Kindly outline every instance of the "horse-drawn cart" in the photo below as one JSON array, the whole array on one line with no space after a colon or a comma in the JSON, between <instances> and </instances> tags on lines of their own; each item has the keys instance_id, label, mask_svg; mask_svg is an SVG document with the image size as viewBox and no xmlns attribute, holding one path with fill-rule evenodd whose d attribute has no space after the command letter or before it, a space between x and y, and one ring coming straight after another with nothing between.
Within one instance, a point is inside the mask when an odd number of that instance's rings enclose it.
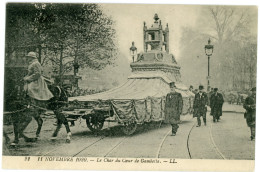
<instances>
[{"instance_id":1,"label":"horse-drawn cart","mask_svg":"<svg viewBox=\"0 0 260 172\"><path fill-rule=\"evenodd\" d=\"M168 83L164 79L163 77L149 78L129 78L127 82L121 86L111 90L101 93L90 95L85 96L73 97L69 98L69 109L72 109L74 111L64 111L71 119L76 118L80 116L86 120L87 127L92 131L96 131L101 130L105 121L113 122L117 122L119 126L122 125L122 130L126 135L133 134L136 129L138 124L142 124L147 122L156 121L164 122L164 116L165 96L170 90ZM189 91L181 84L176 83L177 87L176 91L181 93L183 97L184 106L183 107L183 114L188 114L192 104L192 100L193 94Z\"/></svg>"},{"instance_id":2,"label":"horse-drawn cart","mask_svg":"<svg viewBox=\"0 0 260 172\"><path fill-rule=\"evenodd\" d=\"M192 106L194 94L189 91L187 87L183 85L181 81L180 68L174 56L169 53L169 29L167 25L165 29L162 28L161 22L159 23L155 20L151 28L147 28L144 24L144 52L138 54L135 62L131 63L132 73L128 78L127 82L116 88L101 93L90 95L69 98L69 108L74 109L87 109L81 117L85 119L90 130L94 131L102 129L104 122L112 117L118 124L123 126L122 131L126 134L133 134L138 124L154 121L164 121L164 117L165 96L170 92L169 83L174 81L177 87L176 91L182 94L183 100L183 114L188 114ZM149 34L154 36L153 40L150 40ZM147 50L150 45L151 49Z\"/></svg>"}]
</instances>

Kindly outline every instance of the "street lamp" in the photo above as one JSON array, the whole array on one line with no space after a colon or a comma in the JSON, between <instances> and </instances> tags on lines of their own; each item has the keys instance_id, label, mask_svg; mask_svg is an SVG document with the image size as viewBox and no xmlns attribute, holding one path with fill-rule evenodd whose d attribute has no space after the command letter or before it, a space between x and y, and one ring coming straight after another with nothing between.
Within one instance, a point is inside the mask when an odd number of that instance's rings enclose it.
<instances>
[{"instance_id":1,"label":"street lamp","mask_svg":"<svg viewBox=\"0 0 260 172\"><path fill-rule=\"evenodd\" d=\"M73 65L74 69L74 84L77 88L78 86L78 81L76 77L77 77L77 74L80 66L79 65L77 61L75 61Z\"/></svg>"},{"instance_id":2,"label":"street lamp","mask_svg":"<svg viewBox=\"0 0 260 172\"><path fill-rule=\"evenodd\" d=\"M132 42L132 46L130 48L130 53L132 57L133 63L134 61L134 57L137 53L137 49L134 44L134 42Z\"/></svg>"},{"instance_id":3,"label":"street lamp","mask_svg":"<svg viewBox=\"0 0 260 172\"><path fill-rule=\"evenodd\" d=\"M210 57L213 53L214 46L210 44L211 42L210 38L209 37L208 43L209 44L205 45L205 53L208 57L208 70L207 83L208 81L207 86L207 91L210 91L210 80L209 82L210 78Z\"/></svg>"},{"instance_id":4,"label":"street lamp","mask_svg":"<svg viewBox=\"0 0 260 172\"><path fill-rule=\"evenodd\" d=\"M75 75L77 73L78 73L79 66L78 62L76 62L73 64L74 70Z\"/></svg>"}]
</instances>

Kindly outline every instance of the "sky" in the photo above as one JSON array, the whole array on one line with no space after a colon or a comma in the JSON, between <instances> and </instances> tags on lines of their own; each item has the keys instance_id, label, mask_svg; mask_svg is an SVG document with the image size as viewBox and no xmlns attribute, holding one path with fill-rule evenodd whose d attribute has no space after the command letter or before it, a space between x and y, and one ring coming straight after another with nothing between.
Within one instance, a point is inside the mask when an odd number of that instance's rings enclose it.
<instances>
[{"instance_id":1,"label":"sky","mask_svg":"<svg viewBox=\"0 0 260 172\"><path fill-rule=\"evenodd\" d=\"M119 49L124 56L131 60L130 51L129 49L131 46L132 41L134 41L138 52L143 51L143 22L145 21L147 26L150 28L154 21L153 17L155 13L157 13L162 23L163 28L165 28L167 22L169 26L170 40L170 53L174 54L177 60L180 54L179 47L179 42L181 35L181 29L183 26L187 26L191 27L194 26L197 19L198 14L200 11L201 6L173 5L162 5L140 4L136 5L132 4L102 4L102 7L107 15L111 16L114 21L116 22L115 27L117 34Z\"/></svg>"},{"instance_id":2,"label":"sky","mask_svg":"<svg viewBox=\"0 0 260 172\"><path fill-rule=\"evenodd\" d=\"M208 21L206 19L203 15L208 14L204 11L209 7L200 5L194 5L152 4L101 4L102 7L105 13L110 16L115 22L115 26L120 54L120 58L126 58L130 64L132 60L129 49L133 40L137 49L138 54L143 51L143 24L145 21L148 28L153 24L154 20L153 18L155 13L157 13L161 21L163 28L165 28L167 23L169 27L170 41L170 53L174 55L177 61L181 66L182 81L187 85L193 85L206 84L206 80L207 68L207 58L204 54L204 45L207 44L207 39L205 39L205 44L201 44L201 55L195 54L190 57L182 56L188 53L181 53L182 46L187 46L185 45L180 45L180 40L182 36L183 27L192 28L207 33L212 32L213 29L209 27L215 25L214 20ZM254 17L257 16L257 9L249 7L247 8L251 8L250 13L252 13ZM196 58L196 63L191 63L187 63L187 58ZM254 25L251 24L252 32L257 32L257 23ZM244 10L246 7L242 5L241 10ZM198 67L205 66L199 70L195 67ZM198 60L197 56L201 56L201 60ZM211 65L215 65L213 63L211 59ZM203 65L198 65L201 61ZM196 79L193 78L197 75ZM189 74L193 73L193 75Z\"/></svg>"}]
</instances>

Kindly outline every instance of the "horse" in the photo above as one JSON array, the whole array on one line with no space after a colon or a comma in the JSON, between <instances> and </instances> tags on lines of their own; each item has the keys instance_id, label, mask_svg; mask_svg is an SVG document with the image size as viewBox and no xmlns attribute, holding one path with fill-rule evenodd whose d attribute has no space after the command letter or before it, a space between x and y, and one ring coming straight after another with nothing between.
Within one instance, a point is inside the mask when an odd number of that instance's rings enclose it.
<instances>
[{"instance_id":1,"label":"horse","mask_svg":"<svg viewBox=\"0 0 260 172\"><path fill-rule=\"evenodd\" d=\"M59 131L63 123L64 127L65 126L67 134L66 142L69 143L70 143L71 137L71 131L69 126L68 121L64 114L62 112L63 107L67 104L68 100L68 97L66 92L63 87L53 85L49 85L49 90L53 93L54 97L49 100L48 103L47 108L53 111L57 119L57 125L55 130L53 134L51 139L54 140L56 139Z\"/></svg>"},{"instance_id":2,"label":"horse","mask_svg":"<svg viewBox=\"0 0 260 172\"><path fill-rule=\"evenodd\" d=\"M40 136L41 129L43 124L43 121L41 117L41 114L45 113L46 109L52 110L54 113L57 119L57 126L52 136L51 140L55 140L62 125L64 123L67 133L66 143L70 143L71 137L71 133L69 125L67 120L65 116L62 112L62 110L63 106L67 103L68 99L68 97L64 89L58 85L48 84L48 88L52 93L54 97L47 101L39 101L28 97L26 93L23 90L21 96L17 96L18 98L18 102L20 102L16 105L20 107L24 107L24 109L14 113L12 116L13 125L15 138L13 142L12 141L11 146L15 146L19 143L19 138L23 137L26 143L27 142L36 142ZM33 116L36 121L38 126L36 132L36 136L35 138L31 138L27 137L24 133L24 131L31 121Z\"/></svg>"}]
</instances>

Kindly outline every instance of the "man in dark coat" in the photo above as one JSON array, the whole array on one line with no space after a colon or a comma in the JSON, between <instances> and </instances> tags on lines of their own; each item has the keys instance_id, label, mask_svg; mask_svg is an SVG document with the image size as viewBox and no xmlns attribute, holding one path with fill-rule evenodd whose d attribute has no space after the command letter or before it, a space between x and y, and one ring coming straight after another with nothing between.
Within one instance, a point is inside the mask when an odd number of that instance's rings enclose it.
<instances>
[{"instance_id":1,"label":"man in dark coat","mask_svg":"<svg viewBox=\"0 0 260 172\"><path fill-rule=\"evenodd\" d=\"M211 88L211 90L208 94L208 100L209 98L208 103L209 104L210 104L210 100L211 96L214 92L214 88Z\"/></svg>"},{"instance_id":2,"label":"man in dark coat","mask_svg":"<svg viewBox=\"0 0 260 172\"><path fill-rule=\"evenodd\" d=\"M201 116L203 117L204 125L206 125L206 116L208 100L207 93L206 94L203 90L204 88L201 84L199 87L199 92L195 94L194 102L193 107L193 117L197 117L197 123L198 121L197 127L200 127L201 126L201 122L200 118Z\"/></svg>"},{"instance_id":3,"label":"man in dark coat","mask_svg":"<svg viewBox=\"0 0 260 172\"><path fill-rule=\"evenodd\" d=\"M166 123L170 123L172 126L172 136L175 136L177 131L179 127L178 124L180 120L180 116L182 112L183 105L183 101L182 96L181 94L176 92L175 89L176 87L174 82L173 82L171 83L170 84L171 92L166 95L165 110L165 121Z\"/></svg>"},{"instance_id":4,"label":"man in dark coat","mask_svg":"<svg viewBox=\"0 0 260 172\"><path fill-rule=\"evenodd\" d=\"M256 109L256 87L255 87L251 89L252 93L252 95L251 95L246 98L243 106L246 110L245 116L248 127L250 127L251 133L251 140L254 140L255 138L255 125Z\"/></svg>"},{"instance_id":5,"label":"man in dark coat","mask_svg":"<svg viewBox=\"0 0 260 172\"><path fill-rule=\"evenodd\" d=\"M214 123L217 119L217 123L219 120L219 118L222 114L222 108L224 101L223 97L221 93L218 93L218 88L214 88L214 92L211 96L210 99L211 115L213 116L213 121Z\"/></svg>"}]
</instances>

